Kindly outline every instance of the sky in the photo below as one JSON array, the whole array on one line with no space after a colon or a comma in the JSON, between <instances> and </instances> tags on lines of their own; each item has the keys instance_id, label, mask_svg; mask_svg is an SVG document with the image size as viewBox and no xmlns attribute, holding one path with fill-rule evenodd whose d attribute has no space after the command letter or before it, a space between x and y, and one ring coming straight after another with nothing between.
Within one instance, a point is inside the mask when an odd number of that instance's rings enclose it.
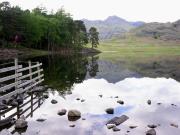
<instances>
[{"instance_id":1,"label":"sky","mask_svg":"<svg viewBox=\"0 0 180 135\"><path fill-rule=\"evenodd\" d=\"M66 11L67 12L71 13L73 18L76 19L80 19L99 20L103 20L107 18L109 16L115 15L125 19L129 21L134 21L155 22L172 22L177 20L180 19L180 0L8 0L11 4L12 5L17 5L21 7L23 9L32 9L36 7L41 5L46 7L49 11L53 10L55 11L60 8L63 7ZM4 1L5 0L0 0L0 2Z\"/></svg>"}]
</instances>

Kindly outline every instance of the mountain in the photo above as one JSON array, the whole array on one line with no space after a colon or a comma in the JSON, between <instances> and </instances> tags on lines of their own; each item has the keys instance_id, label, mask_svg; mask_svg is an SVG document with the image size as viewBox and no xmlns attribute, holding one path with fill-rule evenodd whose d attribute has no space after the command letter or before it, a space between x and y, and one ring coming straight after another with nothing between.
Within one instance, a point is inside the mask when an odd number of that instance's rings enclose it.
<instances>
[{"instance_id":1,"label":"mountain","mask_svg":"<svg viewBox=\"0 0 180 135\"><path fill-rule=\"evenodd\" d=\"M135 30L130 31L137 36L144 37L151 37L156 39L167 40L180 40L180 20L177 21L172 23L168 22L169 23L156 23L158 22L151 23L147 23L137 28L133 29Z\"/></svg>"},{"instance_id":2,"label":"mountain","mask_svg":"<svg viewBox=\"0 0 180 135\"><path fill-rule=\"evenodd\" d=\"M144 24L144 22L129 22L124 19L121 18L116 16L109 16L107 19L103 20L92 20L94 21L85 19L81 20L84 21L85 24L87 29L89 30L91 26L92 27L96 27L99 33L100 33L99 35L100 39L109 39L113 37L120 37L122 36L127 32L133 28L139 27L140 26Z\"/></svg>"}]
</instances>

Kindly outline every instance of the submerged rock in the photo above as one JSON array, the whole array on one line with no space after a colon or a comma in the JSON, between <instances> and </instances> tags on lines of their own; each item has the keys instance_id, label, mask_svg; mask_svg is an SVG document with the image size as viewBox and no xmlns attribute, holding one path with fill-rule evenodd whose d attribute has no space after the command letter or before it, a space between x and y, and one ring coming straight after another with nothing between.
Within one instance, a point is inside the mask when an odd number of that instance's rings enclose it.
<instances>
[{"instance_id":1,"label":"submerged rock","mask_svg":"<svg viewBox=\"0 0 180 135\"><path fill-rule=\"evenodd\" d=\"M108 124L106 125L108 129L110 129L116 127L116 125L114 124Z\"/></svg>"},{"instance_id":2,"label":"submerged rock","mask_svg":"<svg viewBox=\"0 0 180 135\"><path fill-rule=\"evenodd\" d=\"M147 131L146 134L147 135L156 135L156 133L155 129L151 129Z\"/></svg>"},{"instance_id":3,"label":"submerged rock","mask_svg":"<svg viewBox=\"0 0 180 135\"><path fill-rule=\"evenodd\" d=\"M117 96L113 97L116 98L120 98Z\"/></svg>"},{"instance_id":4,"label":"submerged rock","mask_svg":"<svg viewBox=\"0 0 180 135\"><path fill-rule=\"evenodd\" d=\"M85 102L85 99L82 99L81 102Z\"/></svg>"},{"instance_id":5,"label":"submerged rock","mask_svg":"<svg viewBox=\"0 0 180 135\"><path fill-rule=\"evenodd\" d=\"M100 95L98 96L102 98L103 96L104 95Z\"/></svg>"},{"instance_id":6,"label":"submerged rock","mask_svg":"<svg viewBox=\"0 0 180 135\"><path fill-rule=\"evenodd\" d=\"M116 127L113 127L113 131L115 132L120 131L120 129Z\"/></svg>"},{"instance_id":7,"label":"submerged rock","mask_svg":"<svg viewBox=\"0 0 180 135\"><path fill-rule=\"evenodd\" d=\"M115 117L108 121L106 124L115 124L117 126L121 124L127 120L129 119L129 117L125 115L123 115L119 117Z\"/></svg>"},{"instance_id":8,"label":"submerged rock","mask_svg":"<svg viewBox=\"0 0 180 135\"><path fill-rule=\"evenodd\" d=\"M149 105L151 105L151 100L148 100L147 103Z\"/></svg>"},{"instance_id":9,"label":"submerged rock","mask_svg":"<svg viewBox=\"0 0 180 135\"><path fill-rule=\"evenodd\" d=\"M52 105L53 104L57 104L58 102L57 101L53 99L54 100L51 100Z\"/></svg>"},{"instance_id":10,"label":"submerged rock","mask_svg":"<svg viewBox=\"0 0 180 135\"><path fill-rule=\"evenodd\" d=\"M114 114L114 108L108 108L105 110L107 114Z\"/></svg>"},{"instance_id":11,"label":"submerged rock","mask_svg":"<svg viewBox=\"0 0 180 135\"><path fill-rule=\"evenodd\" d=\"M27 125L27 121L26 121L24 116L21 116L15 123L15 128L19 129L24 128L25 128L29 125Z\"/></svg>"},{"instance_id":12,"label":"submerged rock","mask_svg":"<svg viewBox=\"0 0 180 135\"><path fill-rule=\"evenodd\" d=\"M116 102L122 105L124 104L124 101L120 100L119 100Z\"/></svg>"},{"instance_id":13,"label":"submerged rock","mask_svg":"<svg viewBox=\"0 0 180 135\"><path fill-rule=\"evenodd\" d=\"M66 114L67 110L66 109L62 109L58 111L58 115L60 115L61 116Z\"/></svg>"},{"instance_id":14,"label":"submerged rock","mask_svg":"<svg viewBox=\"0 0 180 135\"><path fill-rule=\"evenodd\" d=\"M76 100L80 100L80 98L76 98Z\"/></svg>"}]
</instances>

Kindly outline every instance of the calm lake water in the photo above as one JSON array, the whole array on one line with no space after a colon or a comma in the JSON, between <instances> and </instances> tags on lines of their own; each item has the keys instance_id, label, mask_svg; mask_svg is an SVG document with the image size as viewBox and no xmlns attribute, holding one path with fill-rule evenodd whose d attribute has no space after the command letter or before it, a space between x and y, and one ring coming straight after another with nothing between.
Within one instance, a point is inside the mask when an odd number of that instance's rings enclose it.
<instances>
[{"instance_id":1,"label":"calm lake water","mask_svg":"<svg viewBox=\"0 0 180 135\"><path fill-rule=\"evenodd\" d=\"M14 134L29 135L110 135L119 134L126 135L124 134L133 135L145 135L145 132L150 129L146 125L154 124L159 126L155 129L158 135L180 135L180 128L173 127L171 124L175 124L180 125L180 83L174 79L161 75L157 75L150 79L151 74L148 76L128 68L123 62L113 62L106 60L102 60L97 56L84 57L78 56L45 56L30 59L33 61L39 61L43 63L45 78L45 85L49 86L47 93L50 97L47 99L41 99L41 96L37 95L30 95L26 100L30 100L29 104L21 108L21 111L26 110L25 114L29 114L27 119L28 123L28 128L23 131L15 131L13 125L8 127L8 130ZM122 130L118 132L114 132L106 127L106 122L113 117L122 115L125 114L130 118L125 122L117 127ZM82 115L80 119L73 121L68 120L67 115L61 116L57 115L58 110L66 108L67 110L76 109L80 111ZM106 114L105 109L110 107L113 107L115 110L114 114ZM117 100L124 100L124 105L117 104ZM58 104L51 104L52 99L58 100ZM6 113L5 116L9 116L13 111L16 112L16 107L14 110ZM39 118L47 119L43 122L35 121ZM149 99L152 101L151 105L146 104ZM134 129L130 129L129 126L138 126ZM86 100L82 103L81 100L75 100L78 98ZM69 127L73 123L75 127ZM98 96L102 94L102 97ZM30 110L27 110L29 106Z\"/></svg>"}]
</instances>

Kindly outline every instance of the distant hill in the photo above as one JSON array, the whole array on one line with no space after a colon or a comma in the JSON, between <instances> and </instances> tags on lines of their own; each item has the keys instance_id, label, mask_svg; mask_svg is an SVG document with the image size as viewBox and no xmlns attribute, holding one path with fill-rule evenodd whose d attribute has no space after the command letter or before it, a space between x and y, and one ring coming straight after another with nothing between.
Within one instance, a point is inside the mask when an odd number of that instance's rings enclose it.
<instances>
[{"instance_id":1,"label":"distant hill","mask_svg":"<svg viewBox=\"0 0 180 135\"><path fill-rule=\"evenodd\" d=\"M106 19L104 20L96 20L92 21L92 20L83 19L82 22L83 20L88 30L91 28L89 27L96 27L100 34L100 36L99 34L100 39L111 39L113 37L119 37L124 36L124 34L133 28L139 27L140 26L144 24L144 22L139 22L141 21L135 22L129 22L119 17L115 16L111 16Z\"/></svg>"},{"instance_id":2,"label":"distant hill","mask_svg":"<svg viewBox=\"0 0 180 135\"><path fill-rule=\"evenodd\" d=\"M172 23L156 23L158 22L151 23L147 23L137 28L135 28L134 30L130 31L137 36L144 37L151 37L155 39L168 40L180 40L180 20L177 21Z\"/></svg>"}]
</instances>

